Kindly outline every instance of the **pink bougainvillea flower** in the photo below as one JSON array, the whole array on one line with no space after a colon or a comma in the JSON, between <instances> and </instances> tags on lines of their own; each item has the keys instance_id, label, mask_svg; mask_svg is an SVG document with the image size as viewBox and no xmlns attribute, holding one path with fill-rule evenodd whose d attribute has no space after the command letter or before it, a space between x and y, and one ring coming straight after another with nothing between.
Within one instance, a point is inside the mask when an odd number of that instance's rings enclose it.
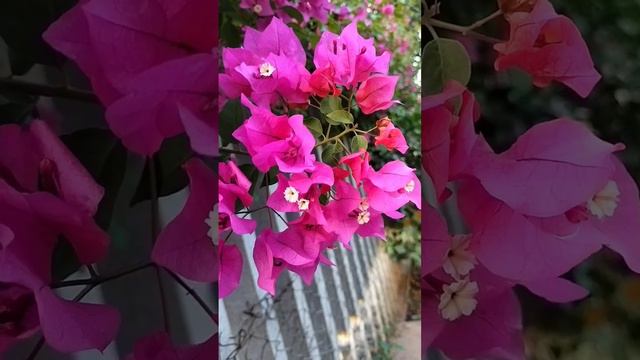
<instances>
[{"instance_id":1,"label":"pink bougainvillea flower","mask_svg":"<svg viewBox=\"0 0 640 360\"><path fill-rule=\"evenodd\" d=\"M274 13L269 0L240 0L240 8L249 10L253 12L259 16L272 16Z\"/></svg>"},{"instance_id":2,"label":"pink bougainvillea flower","mask_svg":"<svg viewBox=\"0 0 640 360\"><path fill-rule=\"evenodd\" d=\"M513 13L507 18L510 24L510 37L508 42L497 44L494 48L500 53L495 63L496 70L502 70L514 67L520 68L532 76L534 84L541 87L547 86L553 81L561 82L572 89L582 97L587 97L601 77L594 67L588 48L575 24L568 18L557 14L548 0L537 0L531 12Z\"/></svg>"},{"instance_id":3,"label":"pink bougainvillea flower","mask_svg":"<svg viewBox=\"0 0 640 360\"><path fill-rule=\"evenodd\" d=\"M270 23L262 32L247 27L242 49L223 49L223 61L225 72L219 75L220 88L227 99L236 99L242 94L250 98L259 105L268 107L282 99L289 104L306 104L308 99L308 92L302 90L308 88L309 74L305 67L306 56L301 44L292 30L288 27L277 17L273 17Z\"/></svg>"},{"instance_id":4,"label":"pink bougainvillea flower","mask_svg":"<svg viewBox=\"0 0 640 360\"><path fill-rule=\"evenodd\" d=\"M190 139L191 146L193 150L203 155L214 157L218 156L219 153L218 148L217 124L215 122L207 120L207 116L199 116L187 107L180 105L178 109L183 126ZM212 111L217 114L217 108L213 108Z\"/></svg>"},{"instance_id":5,"label":"pink bougainvillea flower","mask_svg":"<svg viewBox=\"0 0 640 360\"><path fill-rule=\"evenodd\" d=\"M115 109L109 109L108 123L131 150L145 155L155 152L163 139L184 132L177 107L179 103L196 113L217 97L215 78L210 76L199 78L200 74L192 68L199 69L209 66L215 70L216 65L212 53L217 43L217 18L214 6L210 1L197 0L193 1L179 0L168 7L162 1L120 0L116 1L89 0L80 2L51 26L42 36L50 45L77 63L91 81L94 90L102 102L108 107L122 99ZM203 64L195 66L191 56L202 55ZM213 115L203 117L208 123L213 121ZM121 126L124 121L128 127Z\"/></svg>"},{"instance_id":6,"label":"pink bougainvillea flower","mask_svg":"<svg viewBox=\"0 0 640 360\"><path fill-rule=\"evenodd\" d=\"M309 130L303 123L303 118L300 114L289 117L285 115L276 116L268 109L256 106L243 95L242 103L251 110L251 117L244 122L240 127L233 132L233 136L241 142L247 149L255 166L262 172L266 172L272 167L277 165L280 171L290 173L297 173L314 168L315 156L311 154L315 145L315 139Z\"/></svg>"},{"instance_id":7,"label":"pink bougainvillea flower","mask_svg":"<svg viewBox=\"0 0 640 360\"><path fill-rule=\"evenodd\" d=\"M327 31L322 34L314 52L314 63L317 69L323 69L331 65L335 72L334 82L339 85L345 86L350 88L367 79L373 74L377 73L384 74L388 73L390 57L390 53L386 52L378 56L372 39L366 39L359 35L357 29L357 22L354 21L343 29L340 36Z\"/></svg>"},{"instance_id":8,"label":"pink bougainvillea flower","mask_svg":"<svg viewBox=\"0 0 640 360\"><path fill-rule=\"evenodd\" d=\"M363 236L370 236L385 239L383 218L380 212L370 207L366 198L361 196L357 188L344 181L339 181L335 183L335 199L325 206L324 213L327 220L326 230L336 234L341 242L347 247L355 234Z\"/></svg>"},{"instance_id":9,"label":"pink bougainvillea flower","mask_svg":"<svg viewBox=\"0 0 640 360\"><path fill-rule=\"evenodd\" d=\"M344 164L348 167L354 180L355 180L356 185L360 185L363 178L367 176L371 168L369 164L369 153L362 148L360 151L347 155L340 159L339 163Z\"/></svg>"},{"instance_id":10,"label":"pink bougainvillea flower","mask_svg":"<svg viewBox=\"0 0 640 360\"><path fill-rule=\"evenodd\" d=\"M323 98L329 95L335 96L339 96L341 92L336 86L334 81L335 73L331 65L328 65L324 68L318 69L312 73L309 79L308 84L309 88L304 91L306 91Z\"/></svg>"},{"instance_id":11,"label":"pink bougainvillea flower","mask_svg":"<svg viewBox=\"0 0 640 360\"><path fill-rule=\"evenodd\" d=\"M218 248L218 259L220 263L218 277L218 294L219 298L224 298L232 293L239 285L241 279L243 259L239 249L233 245L227 245L221 240L217 246Z\"/></svg>"},{"instance_id":12,"label":"pink bougainvillea flower","mask_svg":"<svg viewBox=\"0 0 640 360\"><path fill-rule=\"evenodd\" d=\"M335 236L329 234L320 227L309 225L302 224L289 227L285 232L277 234L266 228L257 238L254 247L253 256L258 273L258 286L271 294L275 296L275 286L278 278L284 269L288 269L301 275L305 283L310 283L317 267L321 263L328 265L332 264L320 252L335 242Z\"/></svg>"},{"instance_id":13,"label":"pink bougainvillea flower","mask_svg":"<svg viewBox=\"0 0 640 360\"><path fill-rule=\"evenodd\" d=\"M133 79L125 89L126 94L107 108L106 117L112 130L123 142L126 147L142 155L154 154L159 148L164 139L178 135L185 132L185 120L190 127L199 125L198 129L209 130L201 135L196 135L193 131L189 132L193 145L198 145L199 150L203 150L202 142L207 140L195 136L212 135L214 127L214 110L211 105L216 96L217 66L211 54L199 54L166 62L142 73ZM208 139L209 146L203 151L211 154L215 136ZM195 124L193 117L200 120ZM193 142L199 140L200 144Z\"/></svg>"},{"instance_id":14,"label":"pink bougainvillea flower","mask_svg":"<svg viewBox=\"0 0 640 360\"><path fill-rule=\"evenodd\" d=\"M375 137L375 146L381 145L385 147L389 151L397 150L404 155L408 149L407 143L401 130L395 127L393 123L386 117L381 119L376 122L376 126L380 133Z\"/></svg>"},{"instance_id":15,"label":"pink bougainvillea flower","mask_svg":"<svg viewBox=\"0 0 640 360\"><path fill-rule=\"evenodd\" d=\"M387 16L392 16L394 13L395 9L393 5L391 4L387 4L381 8L381 13Z\"/></svg>"},{"instance_id":16,"label":"pink bougainvillea flower","mask_svg":"<svg viewBox=\"0 0 640 360\"><path fill-rule=\"evenodd\" d=\"M510 149L496 156L483 139L477 142L472 155L472 167L470 171L490 194L504 202L516 211L530 216L545 217L559 215L582 203L602 189L615 171L614 159L611 154L624 148L621 144L611 144L598 139L583 123L564 118L542 123L532 127L516 141Z\"/></svg>"},{"instance_id":17,"label":"pink bougainvillea flower","mask_svg":"<svg viewBox=\"0 0 640 360\"><path fill-rule=\"evenodd\" d=\"M473 95L457 82L451 81L446 84L442 93L423 98L422 105L422 146L423 166L432 180L435 187L436 195L440 201L446 199L448 192L445 185L450 181L458 177L467 164L473 146L477 136L474 130L474 123L478 120L479 114L478 106Z\"/></svg>"},{"instance_id":18,"label":"pink bougainvillea flower","mask_svg":"<svg viewBox=\"0 0 640 360\"><path fill-rule=\"evenodd\" d=\"M476 269L467 277L460 279L452 279L442 272L435 273L424 278L423 283L422 308L422 342L423 350L432 347L439 349L449 358L459 360L472 358L503 359L524 359L524 352L520 306L510 284L480 267Z\"/></svg>"},{"instance_id":19,"label":"pink bougainvillea flower","mask_svg":"<svg viewBox=\"0 0 640 360\"><path fill-rule=\"evenodd\" d=\"M109 241L107 236L95 223L92 218L96 213L104 191L92 178L88 172L43 121L35 120L25 129L15 125L0 126L0 178L17 191L31 194L28 198L29 202L34 205L34 211L42 217L52 229L65 235L80 257L81 262L89 264L99 261L106 255Z\"/></svg>"},{"instance_id":20,"label":"pink bougainvillea flower","mask_svg":"<svg viewBox=\"0 0 640 360\"><path fill-rule=\"evenodd\" d=\"M398 218L403 216L397 210L409 202L414 203L418 209L421 207L421 189L420 182L415 173L415 170L409 167L403 162L398 160L394 160L384 165L380 170L376 171L372 169L367 172L367 176L363 180L363 187L367 197L369 206L374 209L392 218Z\"/></svg>"},{"instance_id":21,"label":"pink bougainvillea flower","mask_svg":"<svg viewBox=\"0 0 640 360\"><path fill-rule=\"evenodd\" d=\"M60 235L64 235L73 246L80 260L95 260L96 254L104 255L106 249L99 249L106 245L105 236L94 224L95 230L87 231L84 222L89 221L74 207L53 194L42 192L27 194L18 192L0 178L0 217L3 222L3 234L0 246L0 286L2 290L3 322L0 332L0 348L5 349L17 341L29 336L39 327L47 343L56 350L63 352L72 352L89 349L103 350L115 337L120 322L118 312L109 306L78 303L61 299L48 287L52 280L51 267L53 252Z\"/></svg>"},{"instance_id":22,"label":"pink bougainvillea flower","mask_svg":"<svg viewBox=\"0 0 640 360\"><path fill-rule=\"evenodd\" d=\"M136 343L133 352L127 356L126 360L201 360L210 359L212 354L218 354L218 335L217 333L201 344L185 346L175 346L167 333L163 332L159 332L143 338Z\"/></svg>"},{"instance_id":23,"label":"pink bougainvillea flower","mask_svg":"<svg viewBox=\"0 0 640 360\"><path fill-rule=\"evenodd\" d=\"M218 261L214 247L215 237L212 227L216 225L214 211L214 206L217 201L214 184L216 180L214 172L205 165L201 160L191 159L184 166L190 179L189 188L190 192L186 203L179 215L162 230L154 246L151 257L153 261L191 280L203 282L215 282L218 277Z\"/></svg>"},{"instance_id":24,"label":"pink bougainvillea flower","mask_svg":"<svg viewBox=\"0 0 640 360\"><path fill-rule=\"evenodd\" d=\"M311 19L315 19L322 24L326 24L333 7L329 0L302 0L300 1L288 1L289 5L295 7L303 16L303 25L308 23ZM286 13L284 10L281 11Z\"/></svg>"},{"instance_id":25,"label":"pink bougainvillea flower","mask_svg":"<svg viewBox=\"0 0 640 360\"><path fill-rule=\"evenodd\" d=\"M219 168L218 191L219 210L218 229L219 233L230 230L237 234L247 234L253 232L256 227L256 222L252 220L246 219L235 214L236 203L239 199L243 207L247 207L252 203L253 199L249 192L251 184L242 172L232 160L227 163L220 163ZM214 226L213 214L209 213L209 226Z\"/></svg>"},{"instance_id":26,"label":"pink bougainvillea flower","mask_svg":"<svg viewBox=\"0 0 640 360\"><path fill-rule=\"evenodd\" d=\"M397 76L375 75L368 78L361 84L356 93L356 101L361 110L365 114L370 114L378 111L387 109L399 102L393 99L397 82L399 77Z\"/></svg>"},{"instance_id":27,"label":"pink bougainvillea flower","mask_svg":"<svg viewBox=\"0 0 640 360\"><path fill-rule=\"evenodd\" d=\"M517 212L501 201L491 196L476 179L460 182L458 199L460 210L474 237L470 250L482 264L494 274L520 283L557 277L565 273L600 249L601 245L598 241L581 236L580 228L567 220L564 214L546 218L533 217Z\"/></svg>"}]
</instances>

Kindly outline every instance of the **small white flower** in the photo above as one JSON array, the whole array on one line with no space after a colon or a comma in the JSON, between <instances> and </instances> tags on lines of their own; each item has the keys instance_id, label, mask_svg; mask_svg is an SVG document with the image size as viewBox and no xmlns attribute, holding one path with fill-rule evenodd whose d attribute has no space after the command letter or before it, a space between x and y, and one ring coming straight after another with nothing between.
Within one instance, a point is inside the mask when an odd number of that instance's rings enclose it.
<instances>
[{"instance_id":1,"label":"small white flower","mask_svg":"<svg viewBox=\"0 0 640 360\"><path fill-rule=\"evenodd\" d=\"M370 213L367 211L363 211L358 214L357 219L358 224L362 225L367 224L370 220Z\"/></svg>"},{"instance_id":2,"label":"small white flower","mask_svg":"<svg viewBox=\"0 0 640 360\"><path fill-rule=\"evenodd\" d=\"M265 77L269 77L274 73L276 69L273 65L268 62L264 62L266 63L261 64L259 68L259 72L260 76Z\"/></svg>"},{"instance_id":3,"label":"small white flower","mask_svg":"<svg viewBox=\"0 0 640 360\"><path fill-rule=\"evenodd\" d=\"M294 187L288 186L284 191L284 197L287 202L292 203L297 203L299 198L299 193Z\"/></svg>"},{"instance_id":4,"label":"small white flower","mask_svg":"<svg viewBox=\"0 0 640 360\"><path fill-rule=\"evenodd\" d=\"M619 199L620 191L615 181L609 181L603 189L587 202L587 206L590 212L599 219L603 219L606 216L613 216L620 200Z\"/></svg>"},{"instance_id":5,"label":"small white flower","mask_svg":"<svg viewBox=\"0 0 640 360\"><path fill-rule=\"evenodd\" d=\"M255 6L254 4L253 10L256 14L260 14L261 13L263 9L261 5L260 4L256 4Z\"/></svg>"},{"instance_id":6,"label":"small white flower","mask_svg":"<svg viewBox=\"0 0 640 360\"><path fill-rule=\"evenodd\" d=\"M367 211L369 208L369 204L367 199L361 199L361 200L359 204L358 209L362 212Z\"/></svg>"},{"instance_id":7,"label":"small white flower","mask_svg":"<svg viewBox=\"0 0 640 360\"><path fill-rule=\"evenodd\" d=\"M410 180L404 187L405 191L408 192L412 192L415 188L415 182L412 180Z\"/></svg>"},{"instance_id":8,"label":"small white flower","mask_svg":"<svg viewBox=\"0 0 640 360\"><path fill-rule=\"evenodd\" d=\"M209 229L207 233L207 235L212 241L215 245L218 245L217 233L218 221L216 214L217 213L213 210L208 213L208 217L203 221L209 226Z\"/></svg>"},{"instance_id":9,"label":"small white flower","mask_svg":"<svg viewBox=\"0 0 640 360\"><path fill-rule=\"evenodd\" d=\"M479 290L477 282L469 282L469 279L463 279L450 284L443 286L443 293L440 297L440 302L438 308L443 318L450 321L456 320L463 315L467 316L471 315L477 306L477 301L475 297Z\"/></svg>"},{"instance_id":10,"label":"small white flower","mask_svg":"<svg viewBox=\"0 0 640 360\"><path fill-rule=\"evenodd\" d=\"M446 273L457 279L467 275L475 266L477 262L475 257L468 249L471 237L468 235L456 235L452 237L451 248L443 265L443 268Z\"/></svg>"},{"instance_id":11,"label":"small white flower","mask_svg":"<svg viewBox=\"0 0 640 360\"><path fill-rule=\"evenodd\" d=\"M305 199L301 199L297 201L298 209L301 211L305 211L309 209L309 200Z\"/></svg>"}]
</instances>

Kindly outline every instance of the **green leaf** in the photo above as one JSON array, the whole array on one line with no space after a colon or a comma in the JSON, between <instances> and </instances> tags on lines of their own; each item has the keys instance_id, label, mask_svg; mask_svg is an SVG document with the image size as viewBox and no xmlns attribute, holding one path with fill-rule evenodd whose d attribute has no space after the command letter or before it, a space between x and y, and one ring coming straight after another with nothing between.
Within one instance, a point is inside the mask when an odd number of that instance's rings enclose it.
<instances>
[{"instance_id":1,"label":"green leaf","mask_svg":"<svg viewBox=\"0 0 640 360\"><path fill-rule=\"evenodd\" d=\"M320 108L322 113L326 115L337 110L342 110L342 105L341 100L339 97L329 96L323 99L320 104Z\"/></svg>"},{"instance_id":2,"label":"green leaf","mask_svg":"<svg viewBox=\"0 0 640 360\"><path fill-rule=\"evenodd\" d=\"M406 253L406 249L403 244L399 244L394 247L394 251L398 254L401 255Z\"/></svg>"},{"instance_id":3,"label":"green leaf","mask_svg":"<svg viewBox=\"0 0 640 360\"><path fill-rule=\"evenodd\" d=\"M462 44L455 40L441 38L432 40L426 45L423 51L422 80L422 86L425 95L429 95L438 93L442 91L447 81L452 80L456 80L464 86L468 84L471 73L471 62L467 52Z\"/></svg>"},{"instance_id":4,"label":"green leaf","mask_svg":"<svg viewBox=\"0 0 640 360\"><path fill-rule=\"evenodd\" d=\"M301 24L304 20L304 18L300 11L299 11L295 8L290 6L286 6L280 9L284 10L287 14L288 15L296 20L298 24Z\"/></svg>"},{"instance_id":5,"label":"green leaf","mask_svg":"<svg viewBox=\"0 0 640 360\"><path fill-rule=\"evenodd\" d=\"M354 121L353 115L350 113L344 110L336 110L332 112L327 114L328 122L333 125L348 124L352 124Z\"/></svg>"},{"instance_id":6,"label":"green leaf","mask_svg":"<svg viewBox=\"0 0 640 360\"><path fill-rule=\"evenodd\" d=\"M225 104L220 114L219 128L219 132L221 139L221 147L237 141L232 136L232 132L240 126L249 116L248 110L241 104L239 100L231 100Z\"/></svg>"},{"instance_id":7,"label":"green leaf","mask_svg":"<svg viewBox=\"0 0 640 360\"><path fill-rule=\"evenodd\" d=\"M368 143L367 138L361 135L357 135L352 138L351 143L351 151L356 152L362 149L366 150L368 146Z\"/></svg>"},{"instance_id":8,"label":"green leaf","mask_svg":"<svg viewBox=\"0 0 640 360\"><path fill-rule=\"evenodd\" d=\"M317 135L323 135L323 130L321 122L318 118L312 117L308 117L304 119L304 125L308 128L309 128L311 132Z\"/></svg>"},{"instance_id":9,"label":"green leaf","mask_svg":"<svg viewBox=\"0 0 640 360\"><path fill-rule=\"evenodd\" d=\"M322 150L322 159L324 163L331 165L335 165L337 164L340 157L340 146L336 143L332 143L324 146Z\"/></svg>"},{"instance_id":10,"label":"green leaf","mask_svg":"<svg viewBox=\"0 0 640 360\"><path fill-rule=\"evenodd\" d=\"M165 141L161 148L155 156L158 187L158 196L166 196L172 194L181 190L188 185L188 177L182 166L189 159L193 156L188 138L184 135L180 135ZM131 202L132 206L133 205L151 198L150 187L150 173L148 163L145 168L136 192Z\"/></svg>"},{"instance_id":11,"label":"green leaf","mask_svg":"<svg viewBox=\"0 0 640 360\"><path fill-rule=\"evenodd\" d=\"M116 200L126 171L127 151L119 140L110 130L91 128L77 131L68 135L62 136L61 139L89 172L95 180L99 184L105 189L105 193L100 204L96 218L97 223L105 230L109 229Z\"/></svg>"}]
</instances>

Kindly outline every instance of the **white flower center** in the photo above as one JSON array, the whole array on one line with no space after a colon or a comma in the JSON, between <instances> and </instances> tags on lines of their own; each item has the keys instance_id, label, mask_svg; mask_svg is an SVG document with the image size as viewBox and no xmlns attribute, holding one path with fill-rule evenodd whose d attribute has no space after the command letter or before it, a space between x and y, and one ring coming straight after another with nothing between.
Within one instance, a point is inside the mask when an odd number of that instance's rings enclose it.
<instances>
[{"instance_id":1,"label":"white flower center","mask_svg":"<svg viewBox=\"0 0 640 360\"><path fill-rule=\"evenodd\" d=\"M609 181L603 189L595 195L592 199L588 201L587 206L590 212L599 219L602 219L606 216L613 216L620 200L619 199L620 191L615 181Z\"/></svg>"},{"instance_id":2,"label":"white flower center","mask_svg":"<svg viewBox=\"0 0 640 360\"><path fill-rule=\"evenodd\" d=\"M358 214L357 219L358 224L362 225L367 224L370 220L370 213L367 211L362 211Z\"/></svg>"},{"instance_id":3,"label":"white flower center","mask_svg":"<svg viewBox=\"0 0 640 360\"><path fill-rule=\"evenodd\" d=\"M368 200L366 199L362 199L359 204L358 209L362 212L367 211L369 208Z\"/></svg>"},{"instance_id":4,"label":"white flower center","mask_svg":"<svg viewBox=\"0 0 640 360\"><path fill-rule=\"evenodd\" d=\"M444 271L455 279L459 279L464 276L465 276L474 268L477 263L475 257L468 249L471 237L470 235L456 235L452 237L452 243L451 248L443 265Z\"/></svg>"},{"instance_id":5,"label":"white flower center","mask_svg":"<svg viewBox=\"0 0 640 360\"><path fill-rule=\"evenodd\" d=\"M269 77L275 72L276 68L271 64L267 62L264 63L259 66L259 72L260 76L265 77Z\"/></svg>"},{"instance_id":6,"label":"white flower center","mask_svg":"<svg viewBox=\"0 0 640 360\"><path fill-rule=\"evenodd\" d=\"M297 201L298 209L301 211L305 211L309 209L309 200L305 199L301 199Z\"/></svg>"},{"instance_id":7,"label":"white flower center","mask_svg":"<svg viewBox=\"0 0 640 360\"><path fill-rule=\"evenodd\" d=\"M217 231L218 229L218 222L217 215L215 209L213 209L208 213L208 217L203 221L209 226L209 230L207 231L207 235L212 241L215 245L218 245Z\"/></svg>"},{"instance_id":8,"label":"white flower center","mask_svg":"<svg viewBox=\"0 0 640 360\"><path fill-rule=\"evenodd\" d=\"M450 321L456 320L463 315L467 316L471 315L477 306L477 301L475 297L479 290L477 282L471 282L467 279L459 280L448 285L443 285L443 293L440 297L440 302L438 308L443 318Z\"/></svg>"},{"instance_id":9,"label":"white flower center","mask_svg":"<svg viewBox=\"0 0 640 360\"><path fill-rule=\"evenodd\" d=\"M415 188L415 182L412 180L410 180L405 186L404 188L406 192L412 192Z\"/></svg>"},{"instance_id":10,"label":"white flower center","mask_svg":"<svg viewBox=\"0 0 640 360\"><path fill-rule=\"evenodd\" d=\"M260 4L256 4L255 6L254 4L253 11L258 14L262 12L263 9L261 5Z\"/></svg>"},{"instance_id":11,"label":"white flower center","mask_svg":"<svg viewBox=\"0 0 640 360\"><path fill-rule=\"evenodd\" d=\"M293 187L290 186L285 189L284 193L284 197L287 202L292 203L297 203L298 201L299 196L299 192Z\"/></svg>"}]
</instances>

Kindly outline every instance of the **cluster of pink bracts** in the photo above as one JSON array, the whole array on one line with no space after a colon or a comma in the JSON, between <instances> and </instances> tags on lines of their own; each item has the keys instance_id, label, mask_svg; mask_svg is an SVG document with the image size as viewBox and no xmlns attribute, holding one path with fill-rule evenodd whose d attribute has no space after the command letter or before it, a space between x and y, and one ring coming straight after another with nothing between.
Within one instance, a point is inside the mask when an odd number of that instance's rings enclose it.
<instances>
[{"instance_id":1,"label":"cluster of pink bracts","mask_svg":"<svg viewBox=\"0 0 640 360\"><path fill-rule=\"evenodd\" d=\"M625 148L620 144L611 144L599 139L583 124L565 117L531 127L505 152L496 154L474 128L480 113L473 94L456 82L449 82L441 93L423 98L423 165L430 176L439 202L446 202L454 190L457 194L457 205L468 228L468 233L451 235L444 220L435 209L427 206L423 214L426 225L423 229L423 347L435 347L453 359L482 358L524 359L520 308L512 287L519 285L552 302L570 302L587 296L587 290L561 277L603 246L607 246L620 254L632 270L640 273L640 223L640 200L637 186L615 154ZM594 69L588 51L575 26L569 19L557 15L547 0L539 0L529 12L509 13L507 19L511 24L511 40L495 47L500 52L495 69L516 66L530 73L536 85L543 86L554 80L564 83L582 96L587 96L600 77Z\"/></svg>"},{"instance_id":2,"label":"cluster of pink bracts","mask_svg":"<svg viewBox=\"0 0 640 360\"><path fill-rule=\"evenodd\" d=\"M42 36L50 45L76 62L89 78L95 92L106 108L106 119L111 129L131 151L145 156L157 152L164 139L187 132L193 150L202 155L211 156L217 154L214 125L217 66L213 52L217 44L217 18L214 1L206 0L176 0L168 8L165 1L83 0L52 25ZM88 349L103 350L116 337L120 323L119 311L110 306L68 301L60 298L49 287L52 281L51 266L54 248L60 235L70 241L81 264L94 264L107 256L109 237L93 220L104 192L44 121L34 120L26 130L12 124L0 127L0 313L0 356L12 345L41 331L48 345L60 352L75 352ZM181 214L161 232L151 255L155 262L191 280L213 283L218 280L216 250L207 234L208 226L204 223L216 201L214 172L195 156L185 166L191 177L192 195ZM190 347L176 348L165 333L157 333L142 339L129 359L146 360L168 352L195 358L198 353L210 354L217 351L217 333L204 343ZM191 234L186 243L184 234Z\"/></svg>"},{"instance_id":3,"label":"cluster of pink bracts","mask_svg":"<svg viewBox=\"0 0 640 360\"><path fill-rule=\"evenodd\" d=\"M387 76L390 57L389 53L377 54L372 40L359 36L355 22L349 25L338 35L325 31L316 47L313 61L317 70L310 74L306 69L306 55L294 32L275 16L263 32L247 28L242 49L223 49L224 73L220 77L223 100L237 98L250 110L251 116L232 134L246 149L254 166L264 174L274 167L278 168L277 187L268 197L266 205L271 211L298 214L298 219L288 222L287 229L279 233L267 229L258 234L253 254L259 275L258 286L275 295L275 282L284 269L298 273L307 283L311 282L319 264L331 264L322 251L334 247L339 240L347 248L354 235L384 237L383 214L396 220L404 215L398 210L410 201L420 208L421 197L420 184L414 170L399 160L389 162L377 171L369 165L369 152L362 150L344 156L334 168L317 160L314 151L317 141L303 122L303 115L275 115L270 107L282 101L290 107L306 106L311 96L321 98L347 91L355 92L355 101L365 115L387 109L397 102L393 100L397 76ZM251 184L232 160L219 167L219 233L249 234L255 230L255 222L236 213L237 203L248 209L253 201L249 191ZM220 297L227 296L237 287L242 269L242 259L236 247L221 240L218 246L220 257ZM375 144L404 153L409 150L404 137L387 117L377 121Z\"/></svg>"}]
</instances>

